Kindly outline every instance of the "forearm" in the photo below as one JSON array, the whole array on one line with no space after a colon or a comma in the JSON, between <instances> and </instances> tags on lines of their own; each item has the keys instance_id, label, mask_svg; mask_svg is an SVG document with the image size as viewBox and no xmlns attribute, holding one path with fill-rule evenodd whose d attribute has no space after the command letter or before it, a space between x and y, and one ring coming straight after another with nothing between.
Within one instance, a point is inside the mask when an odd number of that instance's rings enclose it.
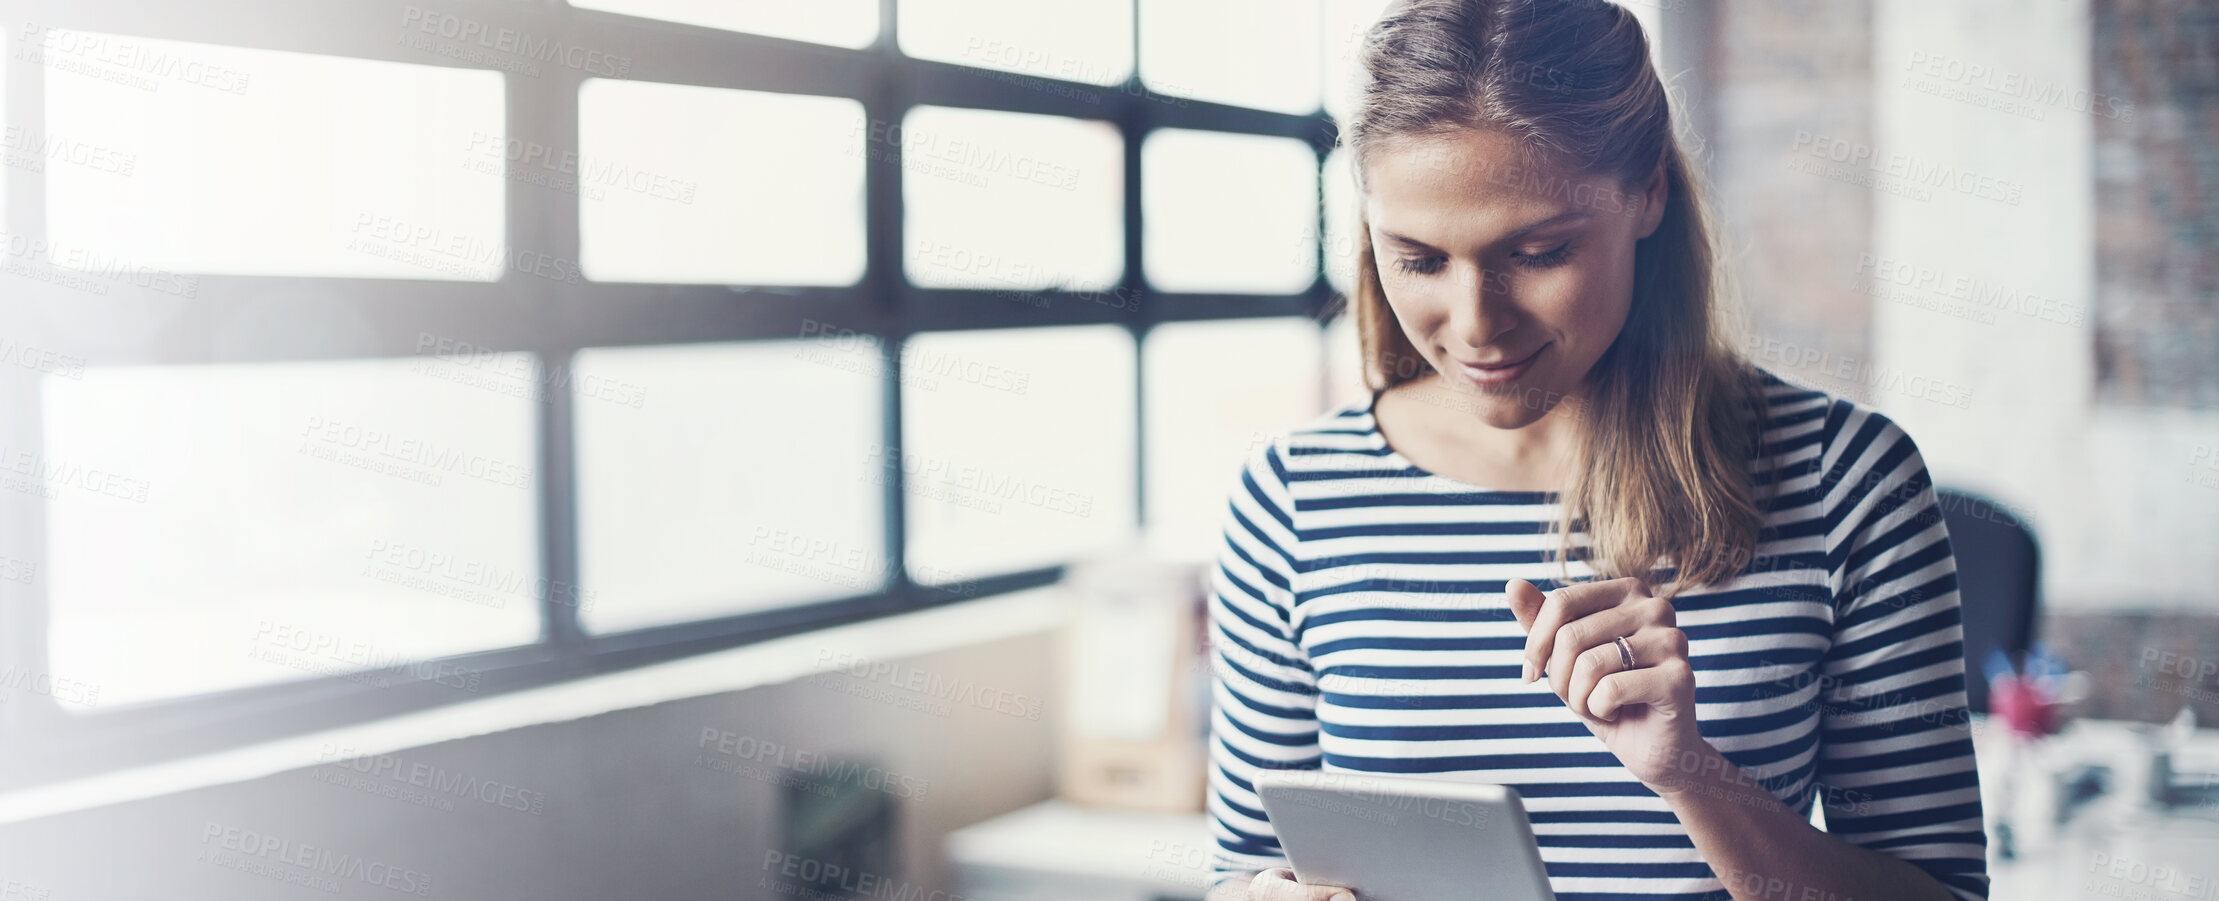
<instances>
[{"instance_id":1,"label":"forearm","mask_svg":"<svg viewBox=\"0 0 2219 901\"><path fill-rule=\"evenodd\" d=\"M1847 842L1816 828L1777 800L1768 790L1705 743L1700 754L1671 769L1677 775L1673 785L1652 786L1666 799L1696 847L1736 901L1799 901L1804 898L1849 899L1905 899L1909 901L1953 901L1951 893L1934 877L1906 861Z\"/></svg>"}]
</instances>

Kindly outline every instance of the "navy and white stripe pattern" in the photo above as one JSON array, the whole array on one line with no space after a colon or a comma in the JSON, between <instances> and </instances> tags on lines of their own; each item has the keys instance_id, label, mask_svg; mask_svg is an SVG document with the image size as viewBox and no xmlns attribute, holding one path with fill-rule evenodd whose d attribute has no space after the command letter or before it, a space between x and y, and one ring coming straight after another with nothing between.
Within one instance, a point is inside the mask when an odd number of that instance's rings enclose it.
<instances>
[{"instance_id":1,"label":"navy and white stripe pattern","mask_svg":"<svg viewBox=\"0 0 2219 901\"><path fill-rule=\"evenodd\" d=\"M1515 786L1526 801L1555 892L1563 899L1727 898L1726 879L1743 885L1768 874L1713 872L1665 802L1637 781L1542 681L1518 682L1524 637L1502 594L1511 577L1556 587L1553 494L1485 490L1419 469L1385 443L1365 398L1328 412L1254 449L1229 494L1209 604L1213 699L1207 805L1217 842L1212 864L1218 879L1287 864L1250 782L1266 767L1408 774ZM1988 896L1982 812L1968 728L1956 569L1936 496L1918 448L1900 427L1871 408L1788 383L1765 371L1766 437L1749 465L1767 518L1754 559L1736 578L1675 597L1677 625L1688 635L1701 734L1737 766L1806 818L1819 802L1830 834L1922 867L1963 900Z\"/></svg>"}]
</instances>

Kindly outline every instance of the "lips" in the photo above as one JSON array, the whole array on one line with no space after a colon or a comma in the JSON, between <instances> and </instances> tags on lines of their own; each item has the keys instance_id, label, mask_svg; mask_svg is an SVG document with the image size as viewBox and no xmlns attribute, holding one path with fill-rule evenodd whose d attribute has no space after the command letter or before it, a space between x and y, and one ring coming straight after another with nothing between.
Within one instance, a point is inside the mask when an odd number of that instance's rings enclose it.
<instances>
[{"instance_id":1,"label":"lips","mask_svg":"<svg viewBox=\"0 0 2219 901\"><path fill-rule=\"evenodd\" d=\"M1534 351L1522 357L1489 364L1470 363L1459 361L1460 365L1468 368L1486 371L1492 371L1506 369L1519 365L1529 360L1540 352L1541 348L1536 348Z\"/></svg>"},{"instance_id":2,"label":"lips","mask_svg":"<svg viewBox=\"0 0 2219 901\"><path fill-rule=\"evenodd\" d=\"M1549 345L1545 344L1523 357L1491 365L1482 365L1459 362L1458 366L1468 380L1483 386L1498 385L1512 381L1524 374Z\"/></svg>"}]
</instances>

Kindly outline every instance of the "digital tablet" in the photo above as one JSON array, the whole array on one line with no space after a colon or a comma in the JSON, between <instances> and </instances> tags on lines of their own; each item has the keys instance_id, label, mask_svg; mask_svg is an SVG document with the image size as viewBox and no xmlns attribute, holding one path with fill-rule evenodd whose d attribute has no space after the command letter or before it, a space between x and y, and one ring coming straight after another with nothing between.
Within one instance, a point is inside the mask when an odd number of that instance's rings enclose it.
<instances>
[{"instance_id":1,"label":"digital tablet","mask_svg":"<svg viewBox=\"0 0 2219 901\"><path fill-rule=\"evenodd\" d=\"M1492 901L1555 901L1521 797L1509 786L1376 774L1309 770L1265 770L1253 780L1267 816L1299 881L1354 888L1360 901L1428 901L1484 895Z\"/></svg>"}]
</instances>

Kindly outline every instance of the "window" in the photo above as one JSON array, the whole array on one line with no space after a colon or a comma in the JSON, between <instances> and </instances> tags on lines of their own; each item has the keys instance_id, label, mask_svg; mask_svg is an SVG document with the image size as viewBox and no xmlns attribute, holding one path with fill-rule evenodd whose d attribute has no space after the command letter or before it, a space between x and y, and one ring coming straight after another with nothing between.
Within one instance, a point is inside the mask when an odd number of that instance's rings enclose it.
<instances>
[{"instance_id":1,"label":"window","mask_svg":"<svg viewBox=\"0 0 2219 901\"><path fill-rule=\"evenodd\" d=\"M790 285L848 285L858 280L864 271L864 123L861 104L853 100L589 78L579 92L581 148L577 165L583 273L592 280Z\"/></svg>"},{"instance_id":2,"label":"window","mask_svg":"<svg viewBox=\"0 0 2219 901\"><path fill-rule=\"evenodd\" d=\"M1365 32L1377 21L1387 5L1388 0L1323 0L1322 70L1323 76L1323 109L1337 121L1345 121L1352 111L1360 75L1358 55Z\"/></svg>"},{"instance_id":3,"label":"window","mask_svg":"<svg viewBox=\"0 0 2219 901\"><path fill-rule=\"evenodd\" d=\"M1163 290L1202 292L1219 291L1283 294L1301 290L1315 280L1317 272L1318 162L1311 147L1290 139L1172 129L1153 132L1144 150L1144 215L1149 284Z\"/></svg>"},{"instance_id":4,"label":"window","mask_svg":"<svg viewBox=\"0 0 2219 901\"><path fill-rule=\"evenodd\" d=\"M454 675L407 665L441 656L531 643L539 631L531 404L479 381L533 371L529 357L501 353L468 363L434 359L89 369L79 378L44 378L45 440L31 468L48 513L51 665L55 675L98 688L97 698L56 697L65 707L103 708L273 682L371 673L373 683Z\"/></svg>"},{"instance_id":5,"label":"window","mask_svg":"<svg viewBox=\"0 0 2219 901\"><path fill-rule=\"evenodd\" d=\"M926 584L971 581L988 574L1045 565L1102 548L1130 536L1134 523L1134 349L1129 333L1112 326L928 334L914 337L903 351L904 443L897 458L864 449L875 461L906 476L911 577Z\"/></svg>"},{"instance_id":6,"label":"window","mask_svg":"<svg viewBox=\"0 0 2219 901\"><path fill-rule=\"evenodd\" d=\"M1325 357L1327 388L1326 405L1332 407L1365 400L1371 392L1365 382L1360 345L1351 316L1342 316L1334 319L1325 332Z\"/></svg>"},{"instance_id":7,"label":"window","mask_svg":"<svg viewBox=\"0 0 2219 901\"><path fill-rule=\"evenodd\" d=\"M706 27L853 48L866 47L876 39L879 28L878 0L814 0L806 4L766 0L574 0L574 6Z\"/></svg>"},{"instance_id":8,"label":"window","mask_svg":"<svg viewBox=\"0 0 2219 901\"><path fill-rule=\"evenodd\" d=\"M47 95L44 137L58 149L46 171L49 259L71 269L108 270L120 265L185 273L339 276L492 281L504 270L502 149L505 145L501 73L57 30L42 33Z\"/></svg>"},{"instance_id":9,"label":"window","mask_svg":"<svg viewBox=\"0 0 2219 901\"><path fill-rule=\"evenodd\" d=\"M900 0L900 49L912 57L1045 78L1114 86L1132 73L1132 0Z\"/></svg>"},{"instance_id":10,"label":"window","mask_svg":"<svg viewBox=\"0 0 2219 901\"><path fill-rule=\"evenodd\" d=\"M882 21L880 0L794 4L641 0L407 9L381 33L360 26L394 10L362 0L259 25L233 48L206 22L185 30L153 0L50 5L19 41L44 75L42 103L8 106L9 131L45 157L7 172L11 256L1 317L0 420L0 667L51 688L0 697L0 732L38 740L0 743L0 786L149 763L971 597L1048 585L1072 559L1124 546L1147 528L1191 554L1206 509L1221 503L1226 455L1318 407L1323 280L1319 279L1320 2L1061 0L904 0Z\"/></svg>"},{"instance_id":11,"label":"window","mask_svg":"<svg viewBox=\"0 0 2219 901\"><path fill-rule=\"evenodd\" d=\"M1320 108L1320 31L1319 0L1139 0L1141 29L1139 49L1140 73L1151 92L1169 97L1208 101L1287 113L1309 113Z\"/></svg>"},{"instance_id":12,"label":"window","mask_svg":"<svg viewBox=\"0 0 2219 901\"><path fill-rule=\"evenodd\" d=\"M1225 493L1249 449L1318 413L1322 386L1321 341L1318 327L1304 318L1177 323L1153 328L1143 348L1146 377L1146 460L1150 541L1164 552L1199 559L1206 557L1222 524Z\"/></svg>"},{"instance_id":13,"label":"window","mask_svg":"<svg viewBox=\"0 0 2219 901\"><path fill-rule=\"evenodd\" d=\"M580 352L571 387L575 393L578 437L582 619L589 631L610 632L879 591L886 579L879 465L869 450L880 443L880 381L884 368L877 338L827 326L803 340L671 347L592 349ZM765 385L792 386L792 391L763 391Z\"/></svg>"},{"instance_id":14,"label":"window","mask_svg":"<svg viewBox=\"0 0 2219 901\"><path fill-rule=\"evenodd\" d=\"M1355 268L1357 264L1357 242L1362 237L1354 232L1356 189L1347 152L1337 148L1328 155L1323 165L1323 197L1325 216L1325 246L1324 259L1327 278L1335 291L1345 294L1353 291Z\"/></svg>"},{"instance_id":15,"label":"window","mask_svg":"<svg viewBox=\"0 0 2219 901\"><path fill-rule=\"evenodd\" d=\"M874 149L898 147L904 166L906 269L910 282L929 287L1098 290L1114 285L1122 270L1122 146L1115 129L1105 122L939 107L913 109L896 131L871 136Z\"/></svg>"}]
</instances>

